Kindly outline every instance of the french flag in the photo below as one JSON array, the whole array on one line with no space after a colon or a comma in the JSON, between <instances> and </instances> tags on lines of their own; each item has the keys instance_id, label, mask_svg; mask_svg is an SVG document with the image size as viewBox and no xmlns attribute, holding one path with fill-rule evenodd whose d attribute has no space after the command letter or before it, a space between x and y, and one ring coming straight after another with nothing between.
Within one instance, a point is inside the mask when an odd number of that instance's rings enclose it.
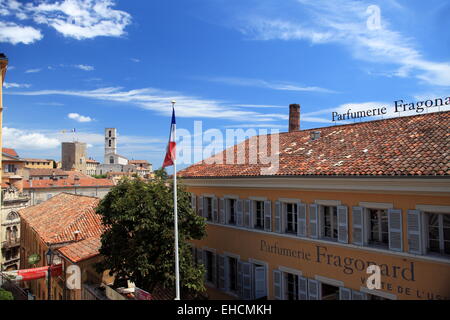
<instances>
[{"instance_id":1,"label":"french flag","mask_svg":"<svg viewBox=\"0 0 450 320\"><path fill-rule=\"evenodd\" d=\"M171 128L170 132L169 141L163 165L161 166L164 168L168 166L172 166L176 157L176 149L175 134L176 126L175 111L173 106L172 118L171 123Z\"/></svg>"}]
</instances>

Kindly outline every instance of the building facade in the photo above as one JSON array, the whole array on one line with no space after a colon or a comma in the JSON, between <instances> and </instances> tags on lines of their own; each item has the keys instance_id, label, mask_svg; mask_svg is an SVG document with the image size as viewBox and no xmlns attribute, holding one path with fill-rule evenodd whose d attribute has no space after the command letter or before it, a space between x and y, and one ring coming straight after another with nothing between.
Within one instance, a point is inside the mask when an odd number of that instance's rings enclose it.
<instances>
[{"instance_id":1,"label":"building facade","mask_svg":"<svg viewBox=\"0 0 450 320\"><path fill-rule=\"evenodd\" d=\"M91 176L96 174L96 171L97 167L100 163L97 161L93 159L88 159L86 162L86 174Z\"/></svg>"},{"instance_id":2,"label":"building facade","mask_svg":"<svg viewBox=\"0 0 450 320\"><path fill-rule=\"evenodd\" d=\"M22 160L26 161L25 162L25 168L36 169L51 169L56 168L56 163L54 160L46 159L40 159L26 158Z\"/></svg>"},{"instance_id":3,"label":"building facade","mask_svg":"<svg viewBox=\"0 0 450 320\"><path fill-rule=\"evenodd\" d=\"M86 153L86 143L78 142L62 142L61 169L66 171L75 170L80 172L86 175L86 162L87 158Z\"/></svg>"},{"instance_id":4,"label":"building facade","mask_svg":"<svg viewBox=\"0 0 450 320\"><path fill-rule=\"evenodd\" d=\"M279 169L275 175L260 175L261 165L211 163L206 161L192 166L179 173L192 195L192 206L207 222L207 239L192 242L197 262L205 265L208 290L211 298L305 300L450 299L450 180L450 138L448 134L450 112L437 113L301 131L294 127L279 136ZM382 275L379 289L369 289L367 267L377 265ZM225 160L225 151L219 158Z\"/></svg>"}]
</instances>

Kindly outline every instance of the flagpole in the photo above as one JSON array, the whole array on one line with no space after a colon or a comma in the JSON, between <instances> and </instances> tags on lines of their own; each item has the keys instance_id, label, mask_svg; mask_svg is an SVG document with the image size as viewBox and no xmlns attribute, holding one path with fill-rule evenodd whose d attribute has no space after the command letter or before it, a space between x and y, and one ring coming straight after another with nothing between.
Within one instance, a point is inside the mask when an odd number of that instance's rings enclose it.
<instances>
[{"instance_id":1,"label":"flagpole","mask_svg":"<svg viewBox=\"0 0 450 320\"><path fill-rule=\"evenodd\" d=\"M180 288L179 267L179 263L178 240L178 225L177 202L177 178L176 159L176 155L173 160L174 174L173 172L174 190L174 221L175 243L175 266L176 288L176 296L175 300L180 300ZM176 141L176 124L174 124L174 134L173 141ZM174 107L176 102L174 99L172 102L172 106L174 110Z\"/></svg>"}]
</instances>

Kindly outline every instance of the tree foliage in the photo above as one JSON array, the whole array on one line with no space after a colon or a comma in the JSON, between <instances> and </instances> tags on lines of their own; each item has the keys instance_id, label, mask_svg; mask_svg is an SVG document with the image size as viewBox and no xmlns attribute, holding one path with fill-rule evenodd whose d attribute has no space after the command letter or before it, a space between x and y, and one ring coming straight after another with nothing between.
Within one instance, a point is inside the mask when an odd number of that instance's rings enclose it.
<instances>
[{"instance_id":1,"label":"tree foliage","mask_svg":"<svg viewBox=\"0 0 450 320\"><path fill-rule=\"evenodd\" d=\"M13 294L10 292L1 288L0 289L0 300L14 300Z\"/></svg>"},{"instance_id":2,"label":"tree foliage","mask_svg":"<svg viewBox=\"0 0 450 320\"><path fill-rule=\"evenodd\" d=\"M139 179L123 179L104 197L97 208L97 213L101 215L103 223L106 227L106 231L102 236L100 253L104 256L104 260L97 266L99 271L108 270L115 275L116 279L133 281L139 287L150 292L159 287L173 288L175 284L173 192L173 185L167 180L159 177L151 181L146 181ZM195 213L190 204L190 195L180 184L177 189L178 195L178 214L180 275L182 292L188 292L194 295L205 291L203 283L204 268L194 264L188 240L201 239L206 235L204 220Z\"/></svg>"}]
</instances>

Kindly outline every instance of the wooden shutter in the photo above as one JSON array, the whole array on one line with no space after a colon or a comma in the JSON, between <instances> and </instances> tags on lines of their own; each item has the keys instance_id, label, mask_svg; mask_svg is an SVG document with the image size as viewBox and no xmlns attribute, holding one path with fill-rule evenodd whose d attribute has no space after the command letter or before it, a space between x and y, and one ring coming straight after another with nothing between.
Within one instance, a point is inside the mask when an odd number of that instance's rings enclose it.
<instances>
[{"instance_id":1,"label":"wooden shutter","mask_svg":"<svg viewBox=\"0 0 450 320\"><path fill-rule=\"evenodd\" d=\"M191 206L194 211L196 211L196 206L197 198L195 194L193 193L191 193Z\"/></svg>"},{"instance_id":2,"label":"wooden shutter","mask_svg":"<svg viewBox=\"0 0 450 320\"><path fill-rule=\"evenodd\" d=\"M224 200L225 219L225 224L229 224L230 218L229 202L230 200L226 198Z\"/></svg>"},{"instance_id":3,"label":"wooden shutter","mask_svg":"<svg viewBox=\"0 0 450 320\"><path fill-rule=\"evenodd\" d=\"M217 266L218 274L218 287L219 289L224 291L226 290L225 283L225 257L222 255L218 255L217 258L217 262L218 262Z\"/></svg>"},{"instance_id":4,"label":"wooden shutter","mask_svg":"<svg viewBox=\"0 0 450 320\"><path fill-rule=\"evenodd\" d=\"M401 209L389 209L388 212L389 239L389 249L395 251L403 251L402 230L402 213Z\"/></svg>"},{"instance_id":5,"label":"wooden shutter","mask_svg":"<svg viewBox=\"0 0 450 320\"><path fill-rule=\"evenodd\" d=\"M283 283L282 278L282 272L278 270L273 270L273 283L274 289L273 287L274 293L274 298L277 300L281 300L283 299L282 295L283 291L282 284Z\"/></svg>"},{"instance_id":6,"label":"wooden shutter","mask_svg":"<svg viewBox=\"0 0 450 320\"><path fill-rule=\"evenodd\" d=\"M204 198L205 197L201 196L199 197L198 210L198 214L199 216L203 216L203 212Z\"/></svg>"},{"instance_id":7,"label":"wooden shutter","mask_svg":"<svg viewBox=\"0 0 450 320\"><path fill-rule=\"evenodd\" d=\"M247 262L243 262L242 265L242 281L243 299L247 300L251 300L253 298L252 295L252 266L251 264Z\"/></svg>"},{"instance_id":8,"label":"wooden shutter","mask_svg":"<svg viewBox=\"0 0 450 320\"><path fill-rule=\"evenodd\" d=\"M224 224L225 224L226 217L225 216L225 202L224 198L220 198L219 203L219 223Z\"/></svg>"},{"instance_id":9,"label":"wooden shutter","mask_svg":"<svg viewBox=\"0 0 450 320\"><path fill-rule=\"evenodd\" d=\"M250 217L250 203L251 201L247 199L248 200L243 200L244 206L244 224L243 222L244 227L245 227L249 228L251 224Z\"/></svg>"},{"instance_id":10,"label":"wooden shutter","mask_svg":"<svg viewBox=\"0 0 450 320\"><path fill-rule=\"evenodd\" d=\"M272 213L271 208L272 210L271 202L272 201L268 200L264 202L264 230L269 232L272 231L271 225L272 221Z\"/></svg>"},{"instance_id":11,"label":"wooden shutter","mask_svg":"<svg viewBox=\"0 0 450 320\"><path fill-rule=\"evenodd\" d=\"M241 200L236 200L235 213L235 214L237 217L237 225L239 226L243 226L243 200L239 199Z\"/></svg>"},{"instance_id":12,"label":"wooden shutter","mask_svg":"<svg viewBox=\"0 0 450 320\"><path fill-rule=\"evenodd\" d=\"M308 300L308 280L304 277L298 276L299 281L298 292L299 290L298 294L299 300Z\"/></svg>"},{"instance_id":13,"label":"wooden shutter","mask_svg":"<svg viewBox=\"0 0 450 320\"><path fill-rule=\"evenodd\" d=\"M319 227L318 218L318 207L320 207L316 204L310 204L309 209L309 227L310 237L313 238L317 239L318 238L319 230L318 225Z\"/></svg>"},{"instance_id":14,"label":"wooden shutter","mask_svg":"<svg viewBox=\"0 0 450 320\"><path fill-rule=\"evenodd\" d=\"M367 295L365 293L353 290L351 291L352 295L351 299L354 300L367 300Z\"/></svg>"},{"instance_id":15,"label":"wooden shutter","mask_svg":"<svg viewBox=\"0 0 450 320\"><path fill-rule=\"evenodd\" d=\"M214 197L212 200L213 221L216 223L220 222L219 221L218 212L218 201L217 197Z\"/></svg>"},{"instance_id":16,"label":"wooden shutter","mask_svg":"<svg viewBox=\"0 0 450 320\"><path fill-rule=\"evenodd\" d=\"M346 288L342 287L340 287L339 290L339 300L352 300L352 294L351 289Z\"/></svg>"},{"instance_id":17,"label":"wooden shutter","mask_svg":"<svg viewBox=\"0 0 450 320\"><path fill-rule=\"evenodd\" d=\"M277 201L276 200L275 207L275 232L281 233L282 232L281 225L281 206L282 206L281 202Z\"/></svg>"},{"instance_id":18,"label":"wooden shutter","mask_svg":"<svg viewBox=\"0 0 450 320\"><path fill-rule=\"evenodd\" d=\"M306 237L306 204L298 202L297 205L297 215L298 223L297 228L298 236L302 237Z\"/></svg>"},{"instance_id":19,"label":"wooden shutter","mask_svg":"<svg viewBox=\"0 0 450 320\"><path fill-rule=\"evenodd\" d=\"M252 230L255 226L255 213L254 215L255 207L255 201L251 200L249 200L249 228L252 228Z\"/></svg>"},{"instance_id":20,"label":"wooden shutter","mask_svg":"<svg viewBox=\"0 0 450 320\"><path fill-rule=\"evenodd\" d=\"M352 240L353 244L362 245L364 244L364 209L361 207L353 207L352 210Z\"/></svg>"},{"instance_id":21,"label":"wooden shutter","mask_svg":"<svg viewBox=\"0 0 450 320\"><path fill-rule=\"evenodd\" d=\"M320 281L309 279L308 280L308 299L311 300L321 300L321 286L319 282Z\"/></svg>"},{"instance_id":22,"label":"wooden shutter","mask_svg":"<svg viewBox=\"0 0 450 320\"><path fill-rule=\"evenodd\" d=\"M337 209L337 219L338 237L338 241L342 243L348 243L348 210L346 206L338 206Z\"/></svg>"},{"instance_id":23,"label":"wooden shutter","mask_svg":"<svg viewBox=\"0 0 450 320\"><path fill-rule=\"evenodd\" d=\"M255 285L254 284L255 289L254 296L254 300L259 299L267 296L266 287L266 268L264 267L255 267L254 281Z\"/></svg>"},{"instance_id":24,"label":"wooden shutter","mask_svg":"<svg viewBox=\"0 0 450 320\"><path fill-rule=\"evenodd\" d=\"M418 210L408 210L407 215L407 225L408 247L408 252L416 254L424 254L423 245L423 237L422 212Z\"/></svg>"}]
</instances>

